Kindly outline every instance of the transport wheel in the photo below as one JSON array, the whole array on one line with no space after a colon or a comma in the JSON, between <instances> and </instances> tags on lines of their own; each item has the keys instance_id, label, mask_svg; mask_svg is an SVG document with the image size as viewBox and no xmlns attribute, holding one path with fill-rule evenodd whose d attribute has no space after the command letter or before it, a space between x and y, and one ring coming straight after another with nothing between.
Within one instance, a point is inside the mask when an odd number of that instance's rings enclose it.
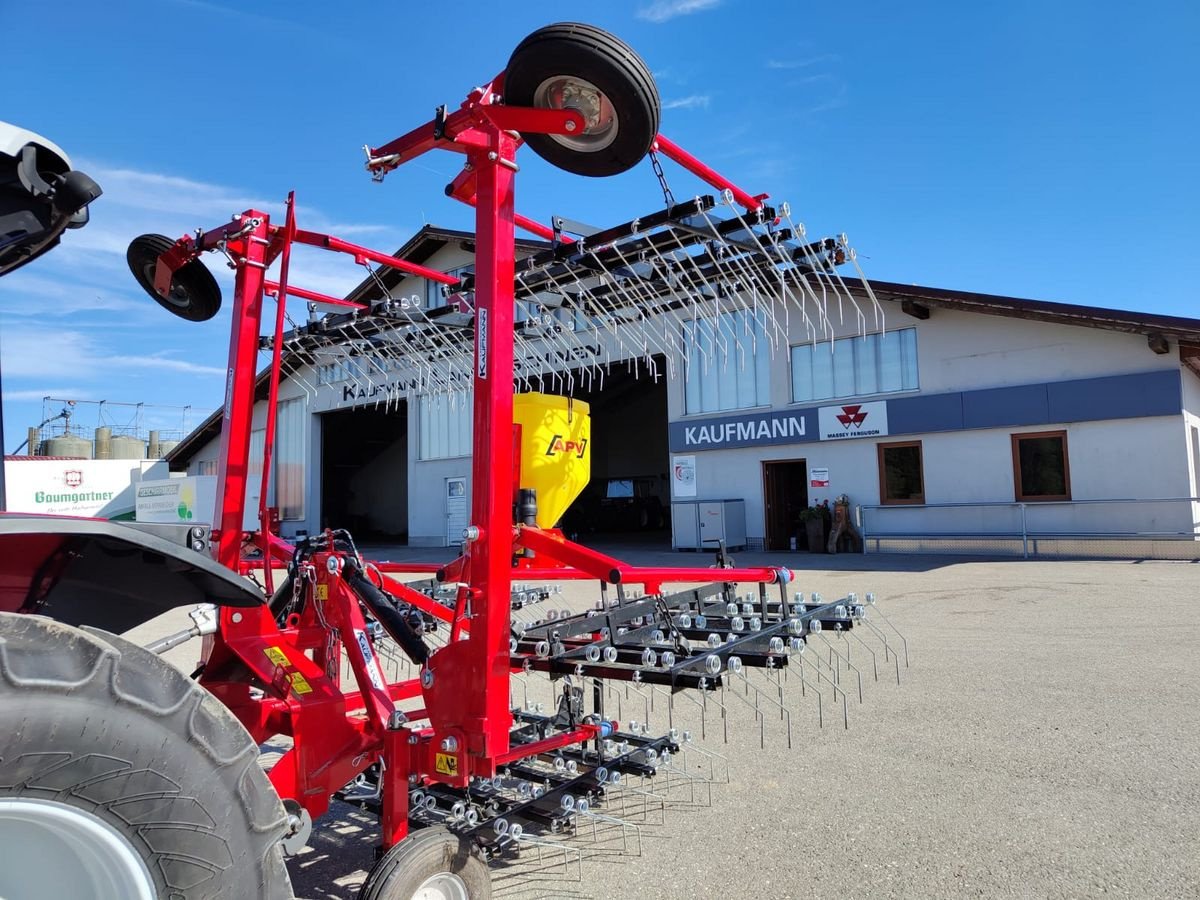
<instances>
[{"instance_id":1,"label":"transport wheel","mask_svg":"<svg viewBox=\"0 0 1200 900\"><path fill-rule=\"evenodd\" d=\"M240 897L285 900L293 897L279 842L289 826L285 810L258 763L258 749L236 718L215 698L157 656L118 637L92 629L77 629L39 617L2 613L0 617L0 855L0 896L7 900L66 900L211 900Z\"/></svg>"},{"instance_id":2,"label":"transport wheel","mask_svg":"<svg viewBox=\"0 0 1200 900\"><path fill-rule=\"evenodd\" d=\"M197 259L189 262L174 272L168 297L162 297L154 289L155 273L159 256L173 246L175 242L164 235L146 234L133 239L127 251L127 262L137 282L153 299L170 312L190 321L205 321L215 316L221 305L221 294L219 286L210 271Z\"/></svg>"},{"instance_id":3,"label":"transport wheel","mask_svg":"<svg viewBox=\"0 0 1200 900\"><path fill-rule=\"evenodd\" d=\"M372 869L361 889L358 900L491 900L490 872L476 844L438 827L418 829L389 850Z\"/></svg>"},{"instance_id":4,"label":"transport wheel","mask_svg":"<svg viewBox=\"0 0 1200 900\"><path fill-rule=\"evenodd\" d=\"M597 177L617 174L632 168L644 158L658 134L661 103L653 77L643 60L625 43L593 25L562 23L544 27L527 36L512 53L505 74L504 99L509 105L577 110L587 122L582 133L575 135L526 134L521 136L538 155L556 166L574 174Z\"/></svg>"}]
</instances>

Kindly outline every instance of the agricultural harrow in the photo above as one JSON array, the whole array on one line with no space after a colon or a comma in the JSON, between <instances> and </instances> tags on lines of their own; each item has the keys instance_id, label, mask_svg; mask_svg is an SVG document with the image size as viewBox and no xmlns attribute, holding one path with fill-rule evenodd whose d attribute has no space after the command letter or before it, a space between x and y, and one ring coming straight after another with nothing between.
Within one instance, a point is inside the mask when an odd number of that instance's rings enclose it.
<instances>
[{"instance_id":1,"label":"agricultural harrow","mask_svg":"<svg viewBox=\"0 0 1200 900\"><path fill-rule=\"evenodd\" d=\"M415 130L367 152L367 169L376 179L434 149L463 154L464 167L445 192L476 209L476 262L470 275L452 275L298 226L292 195L280 223L255 208L178 240L146 234L129 245L129 267L150 296L172 313L200 322L216 314L222 297L200 254L221 253L236 275L215 518L211 535L189 530L185 547L105 523L0 518L3 608L57 618L57 622L0 613L0 696L25 722L0 749L0 799L76 848L74 860L109 859L88 877L97 898L290 897L281 854L297 852L335 797L379 815L381 852L361 891L362 899L490 897L488 863L578 832L628 828L614 794L658 776L695 785L689 754L714 762L692 733L727 727L729 705L750 708L765 742L768 729L792 743L795 689L823 722L861 699L863 675L899 678L907 649L868 595L827 599L795 590L787 567L736 567L721 553L718 567L636 567L570 540L553 526L587 482L590 440L588 406L569 395L601 382L613 364L643 368L646 377L686 378L695 367L740 365L797 340L831 338L834 319L878 329L883 317L865 279L839 274L857 262L845 237L811 240L785 205L745 192L659 133L659 98L646 65L622 42L588 25L553 25L520 43L504 72ZM472 405L474 438L471 515L459 557L447 565L398 564L364 558L349 531L333 528L291 543L279 537L268 486L280 382L285 374L313 393L330 388L310 373L337 360L380 403L441 393ZM544 225L515 213L516 152L523 145L568 172L595 177L623 172L650 156L663 194L663 206L614 227L595 228L559 217ZM197 634L204 637L203 661L189 682L148 652L112 635L190 598L201 600L189 629L150 648L159 652ZM348 255L377 281L379 299L358 303L303 289L288 280L295 245ZM259 354L270 357L258 530L243 530ZM387 286L386 270L443 285L445 303L432 308ZM713 192L677 202L660 164L664 157L701 179ZM587 609L560 607L555 582L599 581L600 597ZM288 299L340 308L297 324L286 313ZM256 748L282 736L287 744L264 778ZM128 726L161 751L145 758L116 735ZM516 259L514 227L530 230L545 246ZM57 725L83 717L78 738L62 738ZM80 703L107 704L101 721L89 713Z\"/></svg>"}]
</instances>

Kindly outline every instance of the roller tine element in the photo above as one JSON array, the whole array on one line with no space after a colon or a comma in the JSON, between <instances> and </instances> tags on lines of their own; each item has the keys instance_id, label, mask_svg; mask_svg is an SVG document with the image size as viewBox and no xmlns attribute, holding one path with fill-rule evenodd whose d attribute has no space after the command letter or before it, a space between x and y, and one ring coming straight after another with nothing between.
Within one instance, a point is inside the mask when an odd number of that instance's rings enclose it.
<instances>
[{"instance_id":1,"label":"roller tine element","mask_svg":"<svg viewBox=\"0 0 1200 900\"><path fill-rule=\"evenodd\" d=\"M877 659L876 651L862 639L857 632L857 628L848 630L847 634L852 637L862 645L871 656L873 665L873 669L875 681L878 682L879 678Z\"/></svg>"},{"instance_id":2,"label":"roller tine element","mask_svg":"<svg viewBox=\"0 0 1200 900\"><path fill-rule=\"evenodd\" d=\"M736 250L727 240L723 243L732 250L729 261L717 264L731 270L735 268L740 271L741 284L740 289L732 291L735 302L749 291L755 299L755 303L750 305L743 302L742 308L751 314L756 322L761 322L760 313L770 319L772 330L777 339L780 332L779 325L767 306L759 307L757 301L757 291L760 280L759 274L750 266L743 248L739 244ZM755 232L736 211L736 207L732 207L735 211L735 217L751 237L755 238ZM719 232L707 213L701 213L710 230L715 234ZM769 341L769 349L773 357L776 341ZM756 350L755 341L751 335L751 354ZM738 287L736 280L731 287ZM786 344L786 332L783 340Z\"/></svg>"},{"instance_id":3,"label":"roller tine element","mask_svg":"<svg viewBox=\"0 0 1200 900\"><path fill-rule=\"evenodd\" d=\"M812 658L814 663L814 670L817 676L818 683L823 679L829 684L835 701L836 701L840 693L843 709L845 726L848 730L848 714L847 699L845 693L835 681L831 679L821 671L820 665L823 661L818 654L812 654Z\"/></svg>"},{"instance_id":4,"label":"roller tine element","mask_svg":"<svg viewBox=\"0 0 1200 900\"><path fill-rule=\"evenodd\" d=\"M552 849L563 852L563 873L569 877L571 873L569 863L571 858L569 854L574 852L577 865L577 873L574 880L582 883L582 852L566 843L533 836L524 831L514 839L517 843L532 846L538 849L538 856L539 866L543 866L542 848Z\"/></svg>"},{"instance_id":5,"label":"roller tine element","mask_svg":"<svg viewBox=\"0 0 1200 900\"><path fill-rule=\"evenodd\" d=\"M831 642L826 639L823 632L819 636L829 648L830 651L839 662L839 664L844 664L849 671L853 671L857 677L859 699L861 704L863 701L862 680L861 673L856 666L853 665L848 657L840 653Z\"/></svg>"},{"instance_id":6,"label":"roller tine element","mask_svg":"<svg viewBox=\"0 0 1200 900\"><path fill-rule=\"evenodd\" d=\"M897 684L901 684L899 665L899 653L891 648L886 634L874 625L872 621L864 619L861 623L867 627L881 640L884 645L885 651L885 662L889 657L895 662L895 672Z\"/></svg>"},{"instance_id":7,"label":"roller tine element","mask_svg":"<svg viewBox=\"0 0 1200 900\"><path fill-rule=\"evenodd\" d=\"M909 661L907 643L906 639L892 623L889 618L882 614L878 609L878 607L872 604L871 608L876 616L884 622L895 634L900 639L904 651L905 667L909 668Z\"/></svg>"}]
</instances>

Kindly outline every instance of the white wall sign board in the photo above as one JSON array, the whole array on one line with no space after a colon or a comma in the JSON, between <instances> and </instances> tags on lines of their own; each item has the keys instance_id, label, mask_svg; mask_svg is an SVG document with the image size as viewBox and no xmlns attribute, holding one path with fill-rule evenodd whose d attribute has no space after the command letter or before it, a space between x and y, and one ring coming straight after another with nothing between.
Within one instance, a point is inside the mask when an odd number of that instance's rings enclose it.
<instances>
[{"instance_id":1,"label":"white wall sign board","mask_svg":"<svg viewBox=\"0 0 1200 900\"><path fill-rule=\"evenodd\" d=\"M127 517L132 515L135 503L134 484L142 478L145 461L131 460L75 460L30 459L4 461L8 511L101 518ZM166 474L166 464L160 461L157 465L147 468L145 474Z\"/></svg>"},{"instance_id":2,"label":"white wall sign board","mask_svg":"<svg viewBox=\"0 0 1200 900\"><path fill-rule=\"evenodd\" d=\"M868 402L818 408L818 423L820 440L838 440L884 436L888 435L887 401Z\"/></svg>"},{"instance_id":3,"label":"white wall sign board","mask_svg":"<svg viewBox=\"0 0 1200 900\"><path fill-rule=\"evenodd\" d=\"M829 488L829 468L810 468L810 487L815 488Z\"/></svg>"},{"instance_id":4,"label":"white wall sign board","mask_svg":"<svg viewBox=\"0 0 1200 900\"><path fill-rule=\"evenodd\" d=\"M135 488L135 519L140 522L164 523L173 524L180 523L211 524L215 510L216 486L216 476L189 476L181 478L172 478L164 480L143 481Z\"/></svg>"},{"instance_id":5,"label":"white wall sign board","mask_svg":"<svg viewBox=\"0 0 1200 900\"><path fill-rule=\"evenodd\" d=\"M696 457L691 455L673 457L672 464L672 484L673 496L677 498L695 497L697 493L696 478Z\"/></svg>"}]
</instances>

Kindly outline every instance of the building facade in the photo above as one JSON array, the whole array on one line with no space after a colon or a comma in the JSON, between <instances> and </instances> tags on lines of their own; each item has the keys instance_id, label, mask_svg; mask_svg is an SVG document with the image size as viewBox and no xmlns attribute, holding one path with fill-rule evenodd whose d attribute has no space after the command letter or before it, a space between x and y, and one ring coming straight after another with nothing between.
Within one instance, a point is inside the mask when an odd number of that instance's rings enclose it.
<instances>
[{"instance_id":1,"label":"building facade","mask_svg":"<svg viewBox=\"0 0 1200 900\"><path fill-rule=\"evenodd\" d=\"M748 544L783 551L797 545L805 510L846 495L869 539L1016 534L1020 532L1195 537L1200 516L1200 397L1200 321L874 282L883 320L849 315L817 342L797 315L774 340L744 310L714 321L677 324L680 342L697 350L687 357L628 360L603 329L573 322L580 346L595 346L608 362L603 379L579 368L543 389L587 399L593 409L593 505L582 519L607 531L646 530L668 525L671 517L654 512L680 500L743 500ZM470 394L406 395L388 371L368 371L354 359L313 360L283 382L272 503L279 508L285 537L337 523L384 540L436 547L456 543L465 525L471 489ZM470 235L427 227L396 254L444 271L465 271L472 263ZM219 418L216 413L172 453L172 466L200 475L216 472ZM440 302L436 287L409 276L387 285L391 294L430 306ZM376 287L366 282L350 297L363 300ZM265 401L259 401L256 429L265 423Z\"/></svg>"}]
</instances>

